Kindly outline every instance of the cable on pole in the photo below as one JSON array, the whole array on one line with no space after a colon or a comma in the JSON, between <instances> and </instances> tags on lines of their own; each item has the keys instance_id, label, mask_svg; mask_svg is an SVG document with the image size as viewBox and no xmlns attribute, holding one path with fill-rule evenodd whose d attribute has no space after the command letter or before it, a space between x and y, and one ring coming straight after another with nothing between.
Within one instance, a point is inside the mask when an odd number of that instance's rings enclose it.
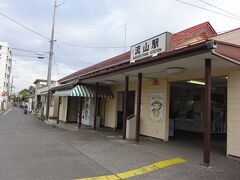
<instances>
[{"instance_id":1,"label":"cable on pole","mask_svg":"<svg viewBox=\"0 0 240 180\"><path fill-rule=\"evenodd\" d=\"M0 14L3 16L16 24L17 24L22 27L26 29L39 36L45 39L50 40L49 38L43 35L32 29L21 23L16 20L15 20L4 13L0 11Z\"/></svg>"},{"instance_id":2,"label":"cable on pole","mask_svg":"<svg viewBox=\"0 0 240 180\"><path fill-rule=\"evenodd\" d=\"M81 44L76 44L63 41L58 41L66 45L76 47L90 49L122 49L126 47L131 47L129 46L89 46Z\"/></svg>"},{"instance_id":3,"label":"cable on pole","mask_svg":"<svg viewBox=\"0 0 240 180\"><path fill-rule=\"evenodd\" d=\"M230 18L232 18L232 19L240 21L240 18L229 16L231 15L228 15L215 11L202 7L194 4L190 3L180 0L174 0L176 1L190 6L201 9L207 11L220 15Z\"/></svg>"},{"instance_id":4,"label":"cable on pole","mask_svg":"<svg viewBox=\"0 0 240 180\"><path fill-rule=\"evenodd\" d=\"M202 0L199 0L199 1L208 5L222 11L226 13L231 15L240 19L240 16L237 15L231 12L225 10L215 5L214 5Z\"/></svg>"},{"instance_id":5,"label":"cable on pole","mask_svg":"<svg viewBox=\"0 0 240 180\"><path fill-rule=\"evenodd\" d=\"M93 65L94 63L87 62L85 61L81 61L72 56L64 51L57 43L56 46L58 49L60 51L67 57L71 59L73 59L79 62L84 63L89 65Z\"/></svg>"}]
</instances>

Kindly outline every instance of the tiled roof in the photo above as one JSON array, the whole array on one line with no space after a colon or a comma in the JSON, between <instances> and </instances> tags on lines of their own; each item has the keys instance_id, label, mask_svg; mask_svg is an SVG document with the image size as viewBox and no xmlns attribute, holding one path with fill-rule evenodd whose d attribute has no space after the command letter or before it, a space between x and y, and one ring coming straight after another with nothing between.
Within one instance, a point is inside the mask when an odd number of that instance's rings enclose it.
<instances>
[{"instance_id":1,"label":"tiled roof","mask_svg":"<svg viewBox=\"0 0 240 180\"><path fill-rule=\"evenodd\" d=\"M106 60L96 64L80 70L65 77L59 80L60 82L63 81L74 78L75 77L79 77L80 75L84 75L84 74L92 72L96 70L100 70L100 69L112 66L117 65L120 63L124 63L124 62L126 59L128 64L130 57L130 51L127 52L119 55Z\"/></svg>"},{"instance_id":2,"label":"tiled roof","mask_svg":"<svg viewBox=\"0 0 240 180\"><path fill-rule=\"evenodd\" d=\"M177 45L182 43L186 38L190 38L197 35L197 34L202 32L207 33L207 38L213 37L217 35L216 31L213 28L209 22L206 22L199 24L184 30L176 33L172 35L172 45L173 49L175 49Z\"/></svg>"},{"instance_id":3,"label":"tiled roof","mask_svg":"<svg viewBox=\"0 0 240 180\"><path fill-rule=\"evenodd\" d=\"M75 78L83 76L89 73L91 73L115 66L122 64L129 63L130 61L130 51L127 52L106 60L86 68L82 69L63 78L58 81L62 82L66 82ZM208 32L208 38L212 37L217 35L217 34L210 24L209 22L205 22L203 23L202 23L192 27L179 32L172 35L172 48L174 49L186 39L192 35L196 35L196 33L201 31Z\"/></svg>"}]
</instances>

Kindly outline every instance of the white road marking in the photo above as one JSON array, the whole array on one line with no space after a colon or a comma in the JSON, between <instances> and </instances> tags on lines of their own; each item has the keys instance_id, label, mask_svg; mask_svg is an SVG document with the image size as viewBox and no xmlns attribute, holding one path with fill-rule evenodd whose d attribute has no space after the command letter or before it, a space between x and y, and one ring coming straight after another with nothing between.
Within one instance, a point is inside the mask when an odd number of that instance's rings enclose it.
<instances>
[{"instance_id":1,"label":"white road marking","mask_svg":"<svg viewBox=\"0 0 240 180\"><path fill-rule=\"evenodd\" d=\"M11 108L2 115L4 116L13 109Z\"/></svg>"}]
</instances>

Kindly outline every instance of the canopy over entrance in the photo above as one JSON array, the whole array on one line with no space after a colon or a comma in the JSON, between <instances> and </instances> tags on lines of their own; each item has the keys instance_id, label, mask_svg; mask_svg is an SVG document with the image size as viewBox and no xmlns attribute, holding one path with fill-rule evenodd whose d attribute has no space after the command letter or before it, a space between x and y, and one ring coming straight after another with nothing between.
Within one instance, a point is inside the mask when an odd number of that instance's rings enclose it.
<instances>
[{"instance_id":1,"label":"canopy over entrance","mask_svg":"<svg viewBox=\"0 0 240 180\"><path fill-rule=\"evenodd\" d=\"M84 97L96 97L96 88L94 86L88 85L78 85L74 87L75 88L64 90L59 90L54 93L53 96L67 96ZM109 87L99 86L98 89L98 97L103 98L111 98L113 97L113 93L111 91Z\"/></svg>"}]
</instances>

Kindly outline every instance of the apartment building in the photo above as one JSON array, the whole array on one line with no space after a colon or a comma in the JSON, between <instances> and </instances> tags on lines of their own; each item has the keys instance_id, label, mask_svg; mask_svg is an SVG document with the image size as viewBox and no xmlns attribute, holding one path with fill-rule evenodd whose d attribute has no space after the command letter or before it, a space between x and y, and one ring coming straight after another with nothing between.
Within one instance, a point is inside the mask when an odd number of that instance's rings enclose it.
<instances>
[{"instance_id":1,"label":"apartment building","mask_svg":"<svg viewBox=\"0 0 240 180\"><path fill-rule=\"evenodd\" d=\"M3 110L5 110L7 108L7 104L10 91L10 78L11 74L12 58L12 54L11 49L8 43L6 42L0 42L0 111Z\"/></svg>"}]
</instances>

